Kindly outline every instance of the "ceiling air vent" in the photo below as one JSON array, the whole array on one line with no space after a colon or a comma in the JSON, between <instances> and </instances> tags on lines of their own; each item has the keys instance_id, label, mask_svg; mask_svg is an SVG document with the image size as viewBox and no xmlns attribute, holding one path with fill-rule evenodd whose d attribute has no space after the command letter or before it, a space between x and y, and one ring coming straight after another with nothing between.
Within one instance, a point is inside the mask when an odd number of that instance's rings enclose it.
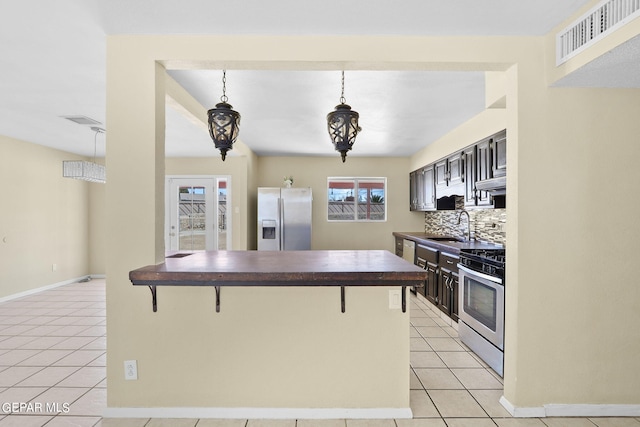
<instances>
[{"instance_id":1,"label":"ceiling air vent","mask_svg":"<svg viewBox=\"0 0 640 427\"><path fill-rule=\"evenodd\" d=\"M629 21L640 15L640 0L603 0L588 12L571 25L560 32L556 36L556 65L558 66L577 54L595 43L600 39L609 34Z\"/></svg>"},{"instance_id":2,"label":"ceiling air vent","mask_svg":"<svg viewBox=\"0 0 640 427\"><path fill-rule=\"evenodd\" d=\"M61 117L81 125L97 125L102 124L102 123L88 117L79 115L75 115L77 116L61 116Z\"/></svg>"}]
</instances>

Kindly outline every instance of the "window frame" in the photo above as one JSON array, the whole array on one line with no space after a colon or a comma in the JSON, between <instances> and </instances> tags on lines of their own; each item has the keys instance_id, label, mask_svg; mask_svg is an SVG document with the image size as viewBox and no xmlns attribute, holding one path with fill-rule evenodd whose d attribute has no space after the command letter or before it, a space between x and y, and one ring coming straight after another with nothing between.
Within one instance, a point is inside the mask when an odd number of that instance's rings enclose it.
<instances>
[{"instance_id":1,"label":"window frame","mask_svg":"<svg viewBox=\"0 0 640 427\"><path fill-rule=\"evenodd\" d=\"M325 217L327 222L334 223L346 222L351 223L357 222L364 223L382 223L387 222L388 211L387 206L388 194L387 177L365 177L343 176L331 176L327 178L327 193L325 193L327 198L326 212L327 216ZM384 219L373 219L369 218L361 219L358 218L358 206L365 204L364 202L359 202L358 192L362 189L358 183L366 181L380 181L383 186L384 197L383 206ZM352 219L331 219L329 210L332 202L328 192L331 191L330 183L335 181L350 182L354 183L353 190L354 198L353 202L354 210L354 214Z\"/></svg>"}]
</instances>

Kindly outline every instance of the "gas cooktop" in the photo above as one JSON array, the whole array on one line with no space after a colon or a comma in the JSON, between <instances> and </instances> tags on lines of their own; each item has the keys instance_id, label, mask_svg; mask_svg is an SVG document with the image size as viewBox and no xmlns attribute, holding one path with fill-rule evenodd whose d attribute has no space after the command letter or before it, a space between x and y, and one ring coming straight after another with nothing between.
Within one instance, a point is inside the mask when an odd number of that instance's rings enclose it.
<instances>
[{"instance_id":1,"label":"gas cooktop","mask_svg":"<svg viewBox=\"0 0 640 427\"><path fill-rule=\"evenodd\" d=\"M494 249L461 249L459 263L470 269L487 274L491 276L498 277L504 279L505 273L506 251L504 248L498 248Z\"/></svg>"}]
</instances>

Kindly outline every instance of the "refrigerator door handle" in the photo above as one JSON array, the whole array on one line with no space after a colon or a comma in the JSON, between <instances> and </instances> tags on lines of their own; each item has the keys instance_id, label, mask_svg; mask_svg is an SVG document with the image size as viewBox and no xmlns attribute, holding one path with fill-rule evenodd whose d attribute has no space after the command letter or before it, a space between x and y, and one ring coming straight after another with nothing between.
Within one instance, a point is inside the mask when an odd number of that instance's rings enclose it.
<instances>
[{"instance_id":1,"label":"refrigerator door handle","mask_svg":"<svg viewBox=\"0 0 640 427\"><path fill-rule=\"evenodd\" d=\"M284 250L284 207L283 202L284 202L282 198L278 198L278 218L280 223L279 226L279 249L280 251Z\"/></svg>"}]
</instances>

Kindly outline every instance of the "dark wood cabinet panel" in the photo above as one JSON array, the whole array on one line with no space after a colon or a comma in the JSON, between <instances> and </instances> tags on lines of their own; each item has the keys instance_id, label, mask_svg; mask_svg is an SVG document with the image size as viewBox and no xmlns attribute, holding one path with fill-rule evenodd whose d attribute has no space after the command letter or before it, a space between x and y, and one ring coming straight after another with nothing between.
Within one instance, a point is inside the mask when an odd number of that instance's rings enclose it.
<instances>
[{"instance_id":1,"label":"dark wood cabinet panel","mask_svg":"<svg viewBox=\"0 0 640 427\"><path fill-rule=\"evenodd\" d=\"M463 184L464 178L464 170L462 152L451 155L447 158L435 163L435 192L436 198L446 197L454 195L460 195L464 194L464 188Z\"/></svg>"},{"instance_id":2,"label":"dark wood cabinet panel","mask_svg":"<svg viewBox=\"0 0 640 427\"><path fill-rule=\"evenodd\" d=\"M482 181L491 178L492 170L492 155L490 145L490 139L487 139L480 142L476 145L476 181ZM476 194L478 206L490 206L492 202L488 191L477 191Z\"/></svg>"},{"instance_id":3,"label":"dark wood cabinet panel","mask_svg":"<svg viewBox=\"0 0 640 427\"><path fill-rule=\"evenodd\" d=\"M435 184L437 190L448 185L448 177L447 160L445 159L441 161L434 164L435 169Z\"/></svg>"},{"instance_id":4,"label":"dark wood cabinet panel","mask_svg":"<svg viewBox=\"0 0 640 427\"><path fill-rule=\"evenodd\" d=\"M447 158L448 170L449 175L448 178L449 180L448 185L451 186L462 184L464 179L463 174L463 160L462 153L456 153Z\"/></svg>"},{"instance_id":5,"label":"dark wood cabinet panel","mask_svg":"<svg viewBox=\"0 0 640 427\"><path fill-rule=\"evenodd\" d=\"M439 252L437 249L422 245L417 245L416 250L416 258L419 266L427 271L427 277L425 281L424 287L419 290L426 298L434 304L437 305L438 287L438 256Z\"/></svg>"},{"instance_id":6,"label":"dark wood cabinet panel","mask_svg":"<svg viewBox=\"0 0 640 427\"><path fill-rule=\"evenodd\" d=\"M434 165L429 165L410 173L410 210L415 211L422 211L435 210L436 205L435 204Z\"/></svg>"},{"instance_id":7,"label":"dark wood cabinet panel","mask_svg":"<svg viewBox=\"0 0 640 427\"><path fill-rule=\"evenodd\" d=\"M456 322L458 322L459 316L458 317L459 293L459 275L456 271L456 273L452 273L452 278L451 285L452 291L451 312L450 317Z\"/></svg>"},{"instance_id":8,"label":"dark wood cabinet panel","mask_svg":"<svg viewBox=\"0 0 640 427\"><path fill-rule=\"evenodd\" d=\"M438 288L439 294L439 309L456 321L458 320L457 302L458 288L458 269L457 264L459 259L458 255L441 252L439 258L439 284Z\"/></svg>"},{"instance_id":9,"label":"dark wood cabinet panel","mask_svg":"<svg viewBox=\"0 0 640 427\"><path fill-rule=\"evenodd\" d=\"M418 210L418 188L417 171L410 172L410 210L413 211Z\"/></svg>"},{"instance_id":10,"label":"dark wood cabinet panel","mask_svg":"<svg viewBox=\"0 0 640 427\"><path fill-rule=\"evenodd\" d=\"M435 174L434 165L430 165L422 168L423 174L423 210L433 210L436 208L435 187Z\"/></svg>"},{"instance_id":11,"label":"dark wood cabinet panel","mask_svg":"<svg viewBox=\"0 0 640 427\"><path fill-rule=\"evenodd\" d=\"M438 264L428 262L426 266L427 276L424 288L425 296L429 301L435 305L439 304L438 303Z\"/></svg>"},{"instance_id":12,"label":"dark wood cabinet panel","mask_svg":"<svg viewBox=\"0 0 640 427\"><path fill-rule=\"evenodd\" d=\"M463 151L462 156L464 171L464 186L465 190L464 195L464 205L467 207L476 206L476 192L475 188L476 174L476 146L472 146L467 148Z\"/></svg>"},{"instance_id":13,"label":"dark wood cabinet panel","mask_svg":"<svg viewBox=\"0 0 640 427\"><path fill-rule=\"evenodd\" d=\"M494 135L492 143L492 174L494 178L506 175L506 131L502 131L495 135Z\"/></svg>"}]
</instances>

